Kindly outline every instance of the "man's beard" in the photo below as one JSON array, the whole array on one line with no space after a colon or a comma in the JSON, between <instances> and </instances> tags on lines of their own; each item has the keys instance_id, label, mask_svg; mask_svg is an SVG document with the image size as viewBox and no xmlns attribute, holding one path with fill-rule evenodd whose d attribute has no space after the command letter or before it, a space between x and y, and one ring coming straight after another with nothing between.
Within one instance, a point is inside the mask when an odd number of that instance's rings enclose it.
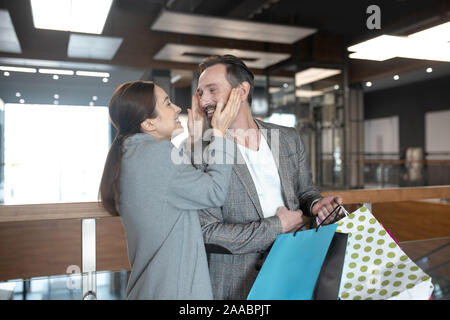
<instances>
[{"instance_id":1,"label":"man's beard","mask_svg":"<svg viewBox=\"0 0 450 320\"><path fill-rule=\"evenodd\" d=\"M203 110L206 116L209 120L210 122L210 118L211 120L213 116L217 106L217 104L210 104L203 107Z\"/></svg>"},{"instance_id":2,"label":"man's beard","mask_svg":"<svg viewBox=\"0 0 450 320\"><path fill-rule=\"evenodd\" d=\"M208 116L205 111L204 114L204 125L203 132L207 130L212 128L211 122L212 118L208 117Z\"/></svg>"}]
</instances>

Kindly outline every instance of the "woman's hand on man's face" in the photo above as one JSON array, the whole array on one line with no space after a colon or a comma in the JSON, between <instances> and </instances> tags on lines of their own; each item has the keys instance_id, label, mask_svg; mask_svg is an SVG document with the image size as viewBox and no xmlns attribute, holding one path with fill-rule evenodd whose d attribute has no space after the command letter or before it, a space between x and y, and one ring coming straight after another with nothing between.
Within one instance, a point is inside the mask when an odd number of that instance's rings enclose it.
<instances>
[{"instance_id":1,"label":"woman's hand on man's face","mask_svg":"<svg viewBox=\"0 0 450 320\"><path fill-rule=\"evenodd\" d=\"M204 115L199 103L199 98L197 92L192 98L191 109L188 109L188 121L187 123L188 127L189 137L192 141L196 141L202 138L204 123Z\"/></svg>"}]
</instances>

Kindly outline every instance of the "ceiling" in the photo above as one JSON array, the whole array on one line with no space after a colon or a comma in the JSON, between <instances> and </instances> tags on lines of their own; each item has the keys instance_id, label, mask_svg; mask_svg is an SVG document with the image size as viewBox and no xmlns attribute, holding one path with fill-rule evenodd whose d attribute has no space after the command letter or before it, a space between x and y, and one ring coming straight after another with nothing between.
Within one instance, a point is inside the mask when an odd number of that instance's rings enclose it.
<instances>
[{"instance_id":1,"label":"ceiling","mask_svg":"<svg viewBox=\"0 0 450 320\"><path fill-rule=\"evenodd\" d=\"M120 82L143 78L151 69L174 70L197 70L195 59L181 59L177 61L170 61L157 58L168 48L190 48L191 58L226 48L245 53L258 52L279 57L276 61L269 56L266 64L254 64L253 71L258 75L263 75L269 70L275 75L282 77L293 77L295 71L313 65L348 66L350 83L391 79L393 74L403 74L425 69L430 65L430 61L396 58L381 62L351 59L347 61L345 48L350 45L386 33L400 36L449 20L449 8L446 0L387 0L383 1L363 0L348 0L344 1L326 0L293 1L287 0L114 0L101 36L110 39L118 49L114 55L108 54L102 58L93 54L83 59L72 46L79 42L80 46L95 45L95 41L85 34L39 29L34 28L30 0L0 0L0 9L8 10L22 53L0 52L0 64L25 65L34 64L40 66L52 65L61 68L71 68L82 67L86 70L110 71L111 81L105 84L96 79L77 79L63 76L56 82L48 75L15 74L6 78L0 75L0 86L12 94L28 84L35 89L53 88L64 86L68 90L78 84L87 100L95 91L104 92L105 98L99 104L107 103L106 98ZM164 10L173 12L250 22L316 29L316 32L293 43L268 42L244 39L207 36L201 34L192 34L151 30L152 26ZM377 4L381 9L381 30L368 30L366 23L367 16L366 9L370 4ZM448 63L433 63L435 70ZM418 80L425 75L417 73Z\"/></svg>"}]
</instances>

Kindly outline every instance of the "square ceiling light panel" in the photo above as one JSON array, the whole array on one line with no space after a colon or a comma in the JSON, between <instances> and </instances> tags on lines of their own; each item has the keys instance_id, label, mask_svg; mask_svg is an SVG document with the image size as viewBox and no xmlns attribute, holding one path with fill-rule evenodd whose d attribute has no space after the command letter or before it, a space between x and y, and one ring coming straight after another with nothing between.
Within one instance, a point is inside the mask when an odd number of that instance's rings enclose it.
<instances>
[{"instance_id":1,"label":"square ceiling light panel","mask_svg":"<svg viewBox=\"0 0 450 320\"><path fill-rule=\"evenodd\" d=\"M34 24L35 28L42 29L77 32L84 33L101 34L111 7L112 0L30 0Z\"/></svg>"},{"instance_id":2,"label":"square ceiling light panel","mask_svg":"<svg viewBox=\"0 0 450 320\"><path fill-rule=\"evenodd\" d=\"M242 59L249 68L254 68L263 69L289 58L291 54L254 51L240 50L236 49L218 48L199 46L185 45L169 43L164 46L154 57L155 60L162 60L167 61L198 64L205 58L212 55L217 55L232 54Z\"/></svg>"},{"instance_id":3,"label":"square ceiling light panel","mask_svg":"<svg viewBox=\"0 0 450 320\"><path fill-rule=\"evenodd\" d=\"M22 53L20 45L13 25L9 14L8 10L3 10L3 8L0 12L0 52L17 53Z\"/></svg>"},{"instance_id":4,"label":"square ceiling light panel","mask_svg":"<svg viewBox=\"0 0 450 320\"><path fill-rule=\"evenodd\" d=\"M69 40L68 49L67 53L69 58L76 58L97 59L110 60L113 58L123 41L122 38L99 36L75 34L71 34Z\"/></svg>"},{"instance_id":5,"label":"square ceiling light panel","mask_svg":"<svg viewBox=\"0 0 450 320\"><path fill-rule=\"evenodd\" d=\"M313 28L297 27L255 22L221 18L190 14L171 12L163 10L150 29L157 31L171 32L204 36L244 40L268 42L291 44L296 42L316 32L318 30Z\"/></svg>"},{"instance_id":6,"label":"square ceiling light panel","mask_svg":"<svg viewBox=\"0 0 450 320\"><path fill-rule=\"evenodd\" d=\"M447 44L450 40L450 21L447 22L418 32L417 32L408 36L409 38L413 38L422 40L427 41L447 42Z\"/></svg>"},{"instance_id":7,"label":"square ceiling light panel","mask_svg":"<svg viewBox=\"0 0 450 320\"><path fill-rule=\"evenodd\" d=\"M418 32L407 36L394 36L385 34L348 47L348 51L356 51L349 55L350 58L382 61L396 57L450 62L450 21Z\"/></svg>"},{"instance_id":8,"label":"square ceiling light panel","mask_svg":"<svg viewBox=\"0 0 450 320\"><path fill-rule=\"evenodd\" d=\"M296 96L302 98L311 98L317 96L323 95L324 93L323 91L317 90L303 90L299 89L297 90L296 91Z\"/></svg>"},{"instance_id":9,"label":"square ceiling light panel","mask_svg":"<svg viewBox=\"0 0 450 320\"><path fill-rule=\"evenodd\" d=\"M350 51L357 51L349 55L350 58L373 60L378 61L382 61L396 57L427 60L450 62L450 43L446 41L434 41L431 37L426 39L421 39L421 37L402 37L386 35L382 35L347 48Z\"/></svg>"},{"instance_id":10,"label":"square ceiling light panel","mask_svg":"<svg viewBox=\"0 0 450 320\"><path fill-rule=\"evenodd\" d=\"M337 69L319 68L308 68L308 69L298 72L295 75L295 81L296 87L300 87L307 84L312 83L316 81L328 78L337 74L341 74L341 70Z\"/></svg>"}]
</instances>

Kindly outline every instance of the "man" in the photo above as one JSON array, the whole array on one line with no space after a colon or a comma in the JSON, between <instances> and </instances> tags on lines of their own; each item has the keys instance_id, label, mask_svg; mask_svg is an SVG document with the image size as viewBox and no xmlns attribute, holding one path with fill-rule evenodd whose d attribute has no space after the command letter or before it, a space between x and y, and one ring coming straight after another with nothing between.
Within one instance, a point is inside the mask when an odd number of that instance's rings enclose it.
<instances>
[{"instance_id":1,"label":"man","mask_svg":"<svg viewBox=\"0 0 450 320\"><path fill-rule=\"evenodd\" d=\"M306 220L304 216L316 216L321 221L343 200L339 197L322 197L313 184L303 143L295 128L290 128L267 123L254 119L251 113L251 105L254 86L254 76L240 59L230 55L209 57L200 64L200 73L197 92L200 103L200 109L210 122L217 103L227 100L232 88L238 88L241 92L241 105L238 115L230 127L230 132L237 145L237 163L233 164L233 170L227 200L221 208L212 208L198 211L206 246L214 249L209 254L209 266L214 295L214 299L246 299L258 272L262 258L279 234L297 230ZM264 159L264 161L251 161L251 159Z\"/></svg>"}]
</instances>

